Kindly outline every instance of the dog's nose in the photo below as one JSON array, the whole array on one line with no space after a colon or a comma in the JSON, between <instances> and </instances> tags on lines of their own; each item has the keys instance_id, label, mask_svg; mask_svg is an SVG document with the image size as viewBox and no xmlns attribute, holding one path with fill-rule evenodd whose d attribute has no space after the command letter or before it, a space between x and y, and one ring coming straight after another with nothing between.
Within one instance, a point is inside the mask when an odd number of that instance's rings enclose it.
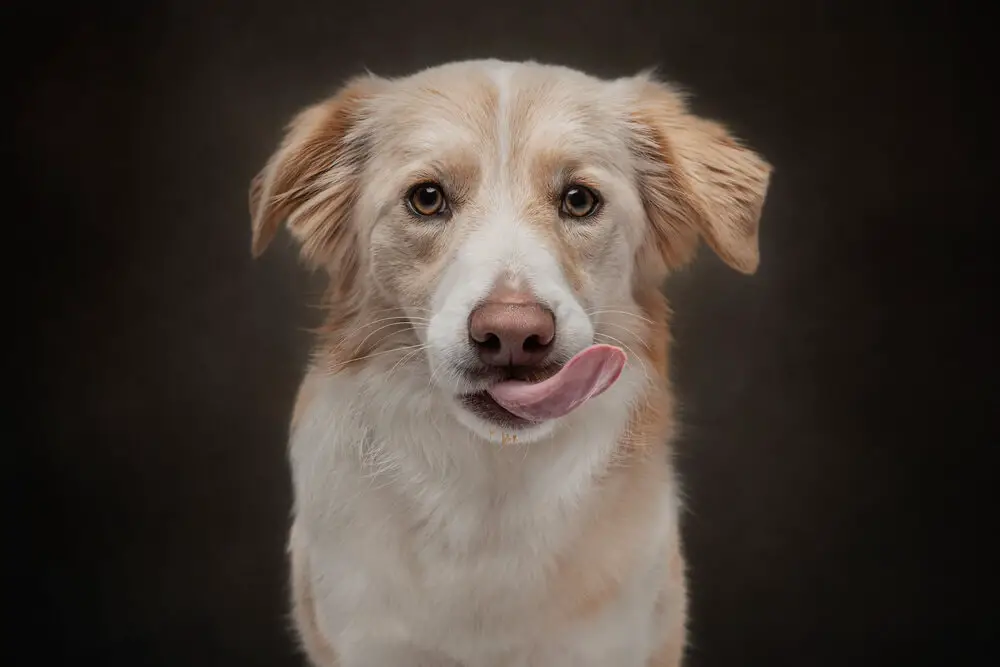
<instances>
[{"instance_id":1,"label":"dog's nose","mask_svg":"<svg viewBox=\"0 0 1000 667\"><path fill-rule=\"evenodd\" d=\"M517 293L509 293L488 300L473 311L469 321L469 334L481 360L490 366L537 366L543 363L551 350L555 336L555 322L553 313L528 295Z\"/></svg>"}]
</instances>

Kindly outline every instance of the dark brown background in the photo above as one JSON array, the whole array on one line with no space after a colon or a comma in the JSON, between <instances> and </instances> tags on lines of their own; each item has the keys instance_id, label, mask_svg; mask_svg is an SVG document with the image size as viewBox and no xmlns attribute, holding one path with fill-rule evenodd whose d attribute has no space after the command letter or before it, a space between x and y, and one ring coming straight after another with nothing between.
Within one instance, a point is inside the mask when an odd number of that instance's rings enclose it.
<instances>
[{"instance_id":1,"label":"dark brown background","mask_svg":"<svg viewBox=\"0 0 1000 667\"><path fill-rule=\"evenodd\" d=\"M387 76L466 56L534 58L619 76L653 65L697 93L696 110L728 122L777 166L762 232L762 270L752 279L728 271L709 253L669 288L676 308L676 378L685 406L681 461L691 512L685 517L693 590L691 666L982 665L993 613L986 548L997 521L987 485L996 474L980 457L993 433L994 304L987 292L996 209L990 200L995 119L986 108L985 33L960 5L809 2L470 2L341 4L331 1L233 2L104 2L4 10L4 24L18 33L4 65L13 122L15 172L6 195L8 294L29 324L27 345L14 348L14 456L7 459L11 590L23 593L12 630L34 644L37 654L8 664L280 666L299 664L286 630L283 545L290 499L284 452L285 426L305 356L316 286L296 268L287 241L258 263L250 261L246 188L292 114L364 67Z\"/></svg>"}]
</instances>

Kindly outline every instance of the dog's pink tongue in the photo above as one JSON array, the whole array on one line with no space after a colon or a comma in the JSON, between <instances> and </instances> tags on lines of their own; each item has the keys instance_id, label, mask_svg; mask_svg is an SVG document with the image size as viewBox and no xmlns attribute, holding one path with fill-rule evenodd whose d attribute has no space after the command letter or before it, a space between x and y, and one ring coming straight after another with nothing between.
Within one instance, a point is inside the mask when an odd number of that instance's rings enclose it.
<instances>
[{"instance_id":1,"label":"dog's pink tongue","mask_svg":"<svg viewBox=\"0 0 1000 667\"><path fill-rule=\"evenodd\" d=\"M506 410L526 420L539 422L560 417L569 413L591 398L609 389L619 377L626 363L626 355L621 349L608 345L593 345L578 353L555 375L541 382L535 383L514 380L502 382L488 390L493 399Z\"/></svg>"}]
</instances>

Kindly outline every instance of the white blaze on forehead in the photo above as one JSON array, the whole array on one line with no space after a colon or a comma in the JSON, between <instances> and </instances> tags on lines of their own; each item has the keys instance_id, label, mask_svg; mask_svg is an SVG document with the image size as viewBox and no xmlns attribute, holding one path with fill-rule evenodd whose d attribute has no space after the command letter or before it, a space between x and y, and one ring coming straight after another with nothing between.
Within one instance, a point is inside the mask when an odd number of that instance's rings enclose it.
<instances>
[{"instance_id":1,"label":"white blaze on forehead","mask_svg":"<svg viewBox=\"0 0 1000 667\"><path fill-rule=\"evenodd\" d=\"M530 137L515 136L512 121L518 117L515 73L514 66L499 63L490 67L489 74L496 87L494 116L496 124L495 144L486 149L493 155L483 155L483 174L478 196L482 218L462 220L470 230L457 249L448 268L441 277L431 300L432 316L427 332L428 340L437 353L455 360L468 352L468 320L472 311L502 280L513 287L529 289L538 300L553 311L557 323L556 348L566 359L593 342L593 326L574 294L564 275L556 249L547 246L545 237L523 219L524 197L533 195L524 187L525 175L512 173L514 169L523 168L526 164L511 159L512 151L519 150L521 140L531 141Z\"/></svg>"},{"instance_id":2,"label":"white blaze on forehead","mask_svg":"<svg viewBox=\"0 0 1000 667\"><path fill-rule=\"evenodd\" d=\"M497 107L496 111L497 133L497 173L502 182L506 182L506 174L511 148L510 123L511 84L514 68L509 64L498 64L490 71L490 76L497 88Z\"/></svg>"}]
</instances>

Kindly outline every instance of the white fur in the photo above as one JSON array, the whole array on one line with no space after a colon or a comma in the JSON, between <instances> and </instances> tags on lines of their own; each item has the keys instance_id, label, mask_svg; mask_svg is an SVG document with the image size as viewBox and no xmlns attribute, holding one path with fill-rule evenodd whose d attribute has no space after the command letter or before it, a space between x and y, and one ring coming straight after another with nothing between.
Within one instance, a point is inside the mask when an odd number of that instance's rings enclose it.
<instances>
[{"instance_id":1,"label":"white fur","mask_svg":"<svg viewBox=\"0 0 1000 667\"><path fill-rule=\"evenodd\" d=\"M377 364L356 375L318 376L319 394L307 408L290 442L296 501L296 533L313 566L310 575L322 633L336 646L345 667L413 665L413 656L429 650L430 665L448 665L447 656L465 667L578 667L614 665L640 667L648 657L655 616L650 612L661 582L665 542L674 532L676 513L674 490L663 489L660 531L651 535L618 604L566 636L540 636L537 629L547 624L532 611L542 607L540 583L556 552L582 528L582 512L595 490L592 474L606 467L614 445L626 425L631 398L643 382L629 369L621 382L582 409L566 417L557 432L528 446L503 444L499 435L485 440L441 413L438 395L421 378L401 376L386 384L384 364Z\"/></svg>"},{"instance_id":2,"label":"white fur","mask_svg":"<svg viewBox=\"0 0 1000 667\"><path fill-rule=\"evenodd\" d=\"M607 468L650 377L635 354L614 387L564 418L511 435L459 407L454 394L467 386L446 370L469 354L467 323L471 310L501 278L525 285L555 312L557 353L566 358L594 342L596 317L575 297L551 248L514 214L517 177L509 175L505 113L510 72L499 64L492 73L500 89L496 162L485 170L479 208L487 213L464 239L432 294L430 325L418 332L427 348L427 364L400 364L403 353L374 358L357 371L332 375L316 368L309 377L316 394L306 402L292 435L290 451L296 508L293 545L310 565L304 574L312 596L319 632L336 650L342 667L644 667L663 639L662 617L652 610L664 582L665 554L675 551L677 504L675 488L667 484L652 502L653 528L641 543L616 601L559 635L543 587L557 557L582 533L599 495L595 477ZM636 310L630 294L633 257L641 237L625 224L610 249L614 268L590 278L591 308ZM624 220L644 214L628 172L613 166L625 162L625 151L618 146L604 165L589 166L616 196L607 214ZM418 159L411 165L376 164L377 173L393 175L369 181L359 204L360 218L374 220L391 201L403 174L411 172ZM426 127L414 141L431 149L453 139ZM547 121L572 125L572 118Z\"/></svg>"},{"instance_id":3,"label":"white fur","mask_svg":"<svg viewBox=\"0 0 1000 667\"><path fill-rule=\"evenodd\" d=\"M558 261L530 229L509 213L510 206L499 205L497 216L468 238L447 270L432 302L433 315L426 334L428 345L428 360L433 370L443 365L455 367L472 354L468 341L468 316L479 301L484 299L497 282L502 280L516 286L522 285L553 311L558 326L554 354L566 359L593 343L594 330L590 320L564 280ZM456 417L469 427L488 437L490 425L453 401L451 407ZM521 435L526 439L550 432L554 422L546 422ZM457 375L449 373L433 373L434 379L454 389Z\"/></svg>"}]
</instances>

